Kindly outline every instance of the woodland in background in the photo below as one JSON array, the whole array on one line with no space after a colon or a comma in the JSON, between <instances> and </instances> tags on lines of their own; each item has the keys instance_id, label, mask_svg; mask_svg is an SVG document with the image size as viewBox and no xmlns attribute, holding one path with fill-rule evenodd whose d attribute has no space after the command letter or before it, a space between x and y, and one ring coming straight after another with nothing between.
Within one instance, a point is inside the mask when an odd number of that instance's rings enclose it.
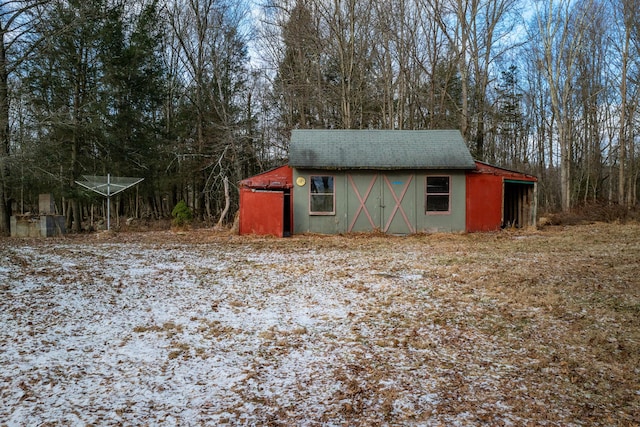
<instances>
[{"instance_id":1,"label":"woodland in background","mask_svg":"<svg viewBox=\"0 0 640 427\"><path fill-rule=\"evenodd\" d=\"M293 128L378 129L460 129L476 159L539 176L539 208L548 211L568 211L574 206L591 202L612 203L628 208L637 206L640 164L638 156L640 67L640 4L634 0L389 0L378 2L343 0L171 0L0 0L0 234L8 234L9 216L36 210L39 193L54 193L60 213L67 216L68 228L77 232L91 215L104 216L105 201L75 184L84 175L111 175L145 178L139 186L113 198L113 216L157 219L169 217L174 206L183 199L201 221L231 221L238 206L237 183L244 178L286 163L289 134Z\"/></svg>"}]
</instances>

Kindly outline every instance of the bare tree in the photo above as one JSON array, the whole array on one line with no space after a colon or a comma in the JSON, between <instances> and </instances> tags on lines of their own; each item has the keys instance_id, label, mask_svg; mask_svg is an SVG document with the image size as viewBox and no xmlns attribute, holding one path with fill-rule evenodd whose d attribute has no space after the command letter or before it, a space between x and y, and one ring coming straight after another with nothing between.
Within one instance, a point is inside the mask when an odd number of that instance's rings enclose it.
<instances>
[{"instance_id":1,"label":"bare tree","mask_svg":"<svg viewBox=\"0 0 640 427\"><path fill-rule=\"evenodd\" d=\"M329 66L335 69L330 87L334 88L334 92L340 112L338 126L344 129L366 127L365 110L368 102L371 64L371 26L373 6L372 2L362 2L355 0L334 0L330 2L324 2L320 0L318 9L326 26L328 43L327 51ZM330 67L326 70L331 72Z\"/></svg>"},{"instance_id":2,"label":"bare tree","mask_svg":"<svg viewBox=\"0 0 640 427\"><path fill-rule=\"evenodd\" d=\"M179 142L175 156L179 164L184 163L185 183L184 187L189 190L188 201L200 216L212 217L213 204L222 205L226 203L221 195L224 179L232 173L236 179L241 175L241 163L238 133L242 127L240 117L244 108L244 100L246 77L246 47L239 31L244 11L219 0L174 0L169 18L173 32L173 46L175 58L178 63L178 74L182 88L181 97L182 122L178 124L181 128L176 136ZM230 155L222 170L216 169L217 160L223 154ZM211 179L211 172L216 170L215 179Z\"/></svg>"},{"instance_id":3,"label":"bare tree","mask_svg":"<svg viewBox=\"0 0 640 427\"><path fill-rule=\"evenodd\" d=\"M592 10L590 24L585 30L583 41L584 46L578 53L576 62L577 66L576 80L574 86L574 105L576 109L573 136L575 148L574 162L577 166L575 172L576 199L580 199L584 202L597 199L601 193L603 180L603 154L602 143L605 137L605 113L612 108L607 99L607 70L608 66L607 57L611 47L610 37L611 33L610 22L606 13L604 2L595 1Z\"/></svg>"},{"instance_id":4,"label":"bare tree","mask_svg":"<svg viewBox=\"0 0 640 427\"><path fill-rule=\"evenodd\" d=\"M631 206L636 203L636 185L637 177L635 164L634 129L635 116L638 108L638 67L634 60L640 50L638 43L640 25L637 21L639 14L637 2L628 0L623 0L619 2L614 2L614 9L621 25L620 31L622 35L620 45L618 49L620 57L619 93L620 100L619 121L618 156L618 204Z\"/></svg>"},{"instance_id":5,"label":"bare tree","mask_svg":"<svg viewBox=\"0 0 640 427\"><path fill-rule=\"evenodd\" d=\"M509 17L514 14L517 0L450 0L442 2L438 0L430 0L438 12L434 17L448 39L450 48L454 51L457 57L461 88L460 130L467 141L473 142L476 154L480 159L484 157L485 120L488 109L487 92L492 79L492 64L514 45L510 43L506 43L504 39L513 29L515 21Z\"/></svg>"},{"instance_id":6,"label":"bare tree","mask_svg":"<svg viewBox=\"0 0 640 427\"><path fill-rule=\"evenodd\" d=\"M464 109L462 91L462 80L458 71L459 63L459 56L456 49L451 49L451 41L446 22L448 11L448 0L415 0L416 13L419 17L419 32L415 39L422 42L417 44L415 65L420 68L427 87L427 91L424 108L426 108L425 127L431 129L460 127L462 121L460 117Z\"/></svg>"},{"instance_id":7,"label":"bare tree","mask_svg":"<svg viewBox=\"0 0 640 427\"><path fill-rule=\"evenodd\" d=\"M397 0L376 3L372 29L378 42L374 44L373 54L378 121L383 128L414 129L429 126L427 115L434 112L429 103L433 100L434 90L428 90L433 72L432 56L434 43L432 31L435 25L430 7L420 0ZM435 63L439 60L437 53Z\"/></svg>"},{"instance_id":8,"label":"bare tree","mask_svg":"<svg viewBox=\"0 0 640 427\"><path fill-rule=\"evenodd\" d=\"M477 158L484 159L485 153L485 121L489 109L487 97L487 92L492 81L492 64L508 50L514 48L513 44L505 43L504 38L513 31L515 21L508 16L513 13L518 0L486 0L474 5L469 23L462 26L469 34L470 56L473 90L474 119L472 123L473 129L473 137Z\"/></svg>"},{"instance_id":9,"label":"bare tree","mask_svg":"<svg viewBox=\"0 0 640 427\"><path fill-rule=\"evenodd\" d=\"M572 85L575 78L578 54L583 47L583 38L590 21L593 1L589 0L575 4L568 0L549 0L544 7L539 7L536 11L536 25L534 38L539 41L538 61L546 81L550 96L551 106L557 127L557 133L560 150L560 169L561 207L565 212L572 207L572 176L573 142L571 136L572 117L571 110Z\"/></svg>"}]
</instances>

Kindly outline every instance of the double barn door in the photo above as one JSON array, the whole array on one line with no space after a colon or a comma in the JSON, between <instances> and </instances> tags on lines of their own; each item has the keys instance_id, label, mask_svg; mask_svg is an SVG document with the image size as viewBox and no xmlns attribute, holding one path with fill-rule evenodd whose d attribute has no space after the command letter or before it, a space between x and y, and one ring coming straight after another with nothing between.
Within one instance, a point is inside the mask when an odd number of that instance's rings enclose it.
<instances>
[{"instance_id":1,"label":"double barn door","mask_svg":"<svg viewBox=\"0 0 640 427\"><path fill-rule=\"evenodd\" d=\"M392 173L362 174L354 173L347 175L347 214L348 232L357 232L378 230L391 234L408 234L416 232L416 201L420 199L416 191L417 186L415 174Z\"/></svg>"}]
</instances>

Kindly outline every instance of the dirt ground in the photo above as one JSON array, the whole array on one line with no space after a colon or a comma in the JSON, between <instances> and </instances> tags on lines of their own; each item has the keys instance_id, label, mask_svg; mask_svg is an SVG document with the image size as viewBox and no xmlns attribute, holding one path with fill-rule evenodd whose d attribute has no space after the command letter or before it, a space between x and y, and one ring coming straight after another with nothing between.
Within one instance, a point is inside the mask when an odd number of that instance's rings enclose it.
<instances>
[{"instance_id":1,"label":"dirt ground","mask_svg":"<svg viewBox=\"0 0 640 427\"><path fill-rule=\"evenodd\" d=\"M640 426L640 224L633 222L544 227L540 230L469 234L441 234L394 237L379 235L320 236L306 235L283 239L239 236L210 230L103 233L44 240L0 239L0 327L0 365L0 424L66 424L59 408L73 407L77 422L102 424L110 412L112 424L169 421L176 424L279 425L465 425ZM154 395L166 409L164 418L157 418L151 404L113 395L104 378L115 374L102 372L88 361L76 375L90 370L103 379L95 397L105 405L103 416L92 412L88 404L64 396L88 392L74 388L62 368L55 379L65 387L49 389L41 374L48 368L28 354L46 355L42 342L57 348L48 333L29 324L40 320L62 325L58 336L74 335L82 343L88 334L70 330L85 318L103 316L98 308L82 317L56 307L43 319L30 290L41 289L41 297L56 300L69 285L75 295L90 284L109 297L114 315L127 309L135 319L109 328L121 327L127 342L86 345L86 357L105 345L101 352L143 341L157 350L148 363L162 363L176 375L182 368L199 378L207 375L201 366L226 351L227 361L216 369L239 370L224 387L214 377L197 390L190 388L189 414L166 394ZM173 295L137 312L136 294L122 297L123 286ZM163 390L185 394L186 384L168 381ZM106 263L115 271L108 274L94 266ZM65 356L46 363L70 364ZM141 380L137 387L157 387ZM108 359L106 365L127 363ZM125 261L114 261L119 252ZM203 396L215 391L217 398ZM129 387L122 378L120 388Z\"/></svg>"}]
</instances>

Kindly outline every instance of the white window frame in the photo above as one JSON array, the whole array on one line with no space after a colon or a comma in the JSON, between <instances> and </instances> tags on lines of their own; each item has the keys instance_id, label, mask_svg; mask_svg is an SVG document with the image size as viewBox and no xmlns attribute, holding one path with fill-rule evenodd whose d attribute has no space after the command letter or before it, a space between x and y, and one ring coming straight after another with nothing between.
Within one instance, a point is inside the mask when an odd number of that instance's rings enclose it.
<instances>
[{"instance_id":1,"label":"white window frame","mask_svg":"<svg viewBox=\"0 0 640 427\"><path fill-rule=\"evenodd\" d=\"M425 214L430 215L445 215L451 213L451 204L452 182L452 175L427 175L425 179ZM448 193L430 193L428 183L430 178L448 178ZM444 196L448 196L448 200L447 211L428 210L428 200L429 196Z\"/></svg>"},{"instance_id":2,"label":"white window frame","mask_svg":"<svg viewBox=\"0 0 640 427\"><path fill-rule=\"evenodd\" d=\"M336 180L334 175L309 175L309 215L335 215L335 196ZM312 210L312 198L315 196L325 196L332 195L332 211L316 211ZM332 182L332 193L315 193L312 191L314 178L322 178L325 177L331 178Z\"/></svg>"}]
</instances>

